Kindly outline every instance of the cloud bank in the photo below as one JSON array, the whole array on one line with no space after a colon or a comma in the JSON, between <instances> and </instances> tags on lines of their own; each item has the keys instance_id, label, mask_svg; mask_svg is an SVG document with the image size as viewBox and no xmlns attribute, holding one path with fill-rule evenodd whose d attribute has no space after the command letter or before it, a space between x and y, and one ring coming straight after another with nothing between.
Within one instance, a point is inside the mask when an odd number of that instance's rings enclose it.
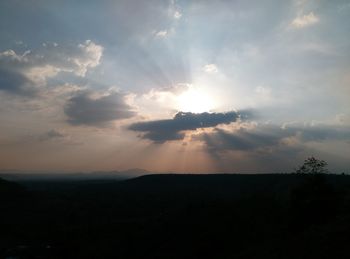
<instances>
[{"instance_id":1,"label":"cloud bank","mask_svg":"<svg viewBox=\"0 0 350 259\"><path fill-rule=\"evenodd\" d=\"M269 152L272 150L282 149L287 150L295 150L296 146L301 147L308 143L317 142L350 139L350 128L346 127L340 127L336 128L325 125L309 126L295 126L283 127L276 125L267 125L257 124L256 126L248 128L240 128L239 130L231 131L217 129L212 133L204 133L196 137L197 140L204 142L209 152L217 154L228 151L241 151L250 152L254 151L265 152Z\"/></svg>"}]
</instances>

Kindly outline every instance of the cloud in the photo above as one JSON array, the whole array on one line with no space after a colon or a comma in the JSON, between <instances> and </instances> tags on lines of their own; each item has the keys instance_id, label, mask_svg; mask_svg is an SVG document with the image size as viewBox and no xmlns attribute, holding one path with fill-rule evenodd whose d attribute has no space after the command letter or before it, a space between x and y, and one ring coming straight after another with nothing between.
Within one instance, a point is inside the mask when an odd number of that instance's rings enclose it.
<instances>
[{"instance_id":1,"label":"cloud","mask_svg":"<svg viewBox=\"0 0 350 259\"><path fill-rule=\"evenodd\" d=\"M174 140L179 140L184 139L185 135L184 131L189 130L196 130L202 128L207 128L214 127L221 124L229 124L236 121L240 118L240 114L236 112L232 111L233 112L219 113L203 113L179 112L175 115L173 119L158 120L134 123L129 126L129 129L134 131L143 132L142 138L151 140L156 143L163 143L167 141Z\"/></svg>"},{"instance_id":2,"label":"cloud","mask_svg":"<svg viewBox=\"0 0 350 259\"><path fill-rule=\"evenodd\" d=\"M291 131L295 131L301 140L307 142L314 141L318 142L328 140L349 140L350 138L350 128L345 126L340 126L334 127L326 125L317 125L313 126L308 126L299 128L297 127L291 127L290 129Z\"/></svg>"},{"instance_id":3,"label":"cloud","mask_svg":"<svg viewBox=\"0 0 350 259\"><path fill-rule=\"evenodd\" d=\"M31 94L35 91L32 87L35 83L23 73L19 70L28 62L26 56L29 52L26 52L22 55L17 55L15 51L11 50L7 50L0 53L0 90L15 94L26 95Z\"/></svg>"},{"instance_id":4,"label":"cloud","mask_svg":"<svg viewBox=\"0 0 350 259\"><path fill-rule=\"evenodd\" d=\"M168 116L176 111L181 110L179 106L179 97L187 91L188 91L194 87L189 84L184 83L175 84L170 86L164 87L153 88L147 92L141 95L136 96L134 103L142 111L144 115L150 115L153 117L163 118L164 116Z\"/></svg>"},{"instance_id":5,"label":"cloud","mask_svg":"<svg viewBox=\"0 0 350 259\"><path fill-rule=\"evenodd\" d=\"M35 50L27 50L21 55L10 49L0 53L0 89L9 93L21 95L26 95L35 93L42 87L46 86L47 79L57 76L61 72L68 72L80 77L84 77L89 69L93 68L99 65L103 50L102 46L98 45L88 39L83 43L76 45L59 45L55 43L45 43L42 48Z\"/></svg>"},{"instance_id":6,"label":"cloud","mask_svg":"<svg viewBox=\"0 0 350 259\"><path fill-rule=\"evenodd\" d=\"M214 64L208 64L203 67L203 71L207 72L208 73L214 73L218 72L218 69L216 65Z\"/></svg>"},{"instance_id":7,"label":"cloud","mask_svg":"<svg viewBox=\"0 0 350 259\"><path fill-rule=\"evenodd\" d=\"M319 22L319 17L313 14L315 13L311 12L309 14L301 16L296 17L291 23L291 26L295 28L302 28L313 25Z\"/></svg>"},{"instance_id":8,"label":"cloud","mask_svg":"<svg viewBox=\"0 0 350 259\"><path fill-rule=\"evenodd\" d=\"M284 151L291 150L298 150L297 147L301 147L307 143L314 142L321 142L327 140L345 140L350 138L350 128L346 127L335 128L326 125L308 126L287 126L283 127L276 125L264 125L258 124L253 127L240 128L240 129L233 131L229 131L221 129L217 129L212 133L204 133L196 137L196 139L205 143L209 152L217 155L223 152L229 151L262 152L270 152L274 150Z\"/></svg>"},{"instance_id":9,"label":"cloud","mask_svg":"<svg viewBox=\"0 0 350 259\"><path fill-rule=\"evenodd\" d=\"M0 66L0 90L2 90L10 93L22 95L31 95L36 92L35 91L34 87L33 89L34 82L32 81L24 75L15 71L11 71L11 69L7 69Z\"/></svg>"},{"instance_id":10,"label":"cloud","mask_svg":"<svg viewBox=\"0 0 350 259\"><path fill-rule=\"evenodd\" d=\"M53 129L51 130L50 130L39 136L38 139L41 141L46 141L54 139L62 139L66 138L66 135L63 133L59 131Z\"/></svg>"},{"instance_id":11,"label":"cloud","mask_svg":"<svg viewBox=\"0 0 350 259\"><path fill-rule=\"evenodd\" d=\"M167 87L157 88L153 88L148 92L142 95L142 97L146 100L151 101L153 104L157 104L158 109L160 104L162 106L173 105L178 97L179 96L193 87L189 84L175 84L177 85Z\"/></svg>"},{"instance_id":12,"label":"cloud","mask_svg":"<svg viewBox=\"0 0 350 259\"><path fill-rule=\"evenodd\" d=\"M75 69L75 73L77 73L77 75L84 76L89 68L93 68L99 65L103 50L102 46L96 44L90 40L85 41L85 43L81 44L78 45L78 47L80 56L73 58L73 62L77 67L77 69Z\"/></svg>"},{"instance_id":13,"label":"cloud","mask_svg":"<svg viewBox=\"0 0 350 259\"><path fill-rule=\"evenodd\" d=\"M153 99L158 95L166 93L169 93L174 95L178 95L192 88L192 86L191 84L183 83L178 83L178 84L166 87L163 87L155 89L154 88L152 89L146 94L144 95L148 98L152 98Z\"/></svg>"},{"instance_id":14,"label":"cloud","mask_svg":"<svg viewBox=\"0 0 350 259\"><path fill-rule=\"evenodd\" d=\"M82 91L77 94L69 99L64 108L64 112L68 117L68 122L73 125L103 126L110 122L117 120L126 119L134 116L135 114L131 107L125 101L125 95L117 92L108 93L104 95L97 95L91 92L86 91Z\"/></svg>"},{"instance_id":15,"label":"cloud","mask_svg":"<svg viewBox=\"0 0 350 259\"><path fill-rule=\"evenodd\" d=\"M181 12L177 11L175 11L174 16L175 19L180 19L182 16Z\"/></svg>"},{"instance_id":16,"label":"cloud","mask_svg":"<svg viewBox=\"0 0 350 259\"><path fill-rule=\"evenodd\" d=\"M277 127L263 127L261 128L257 127L252 129L241 128L238 130L231 132L226 130L220 129L215 129L214 133L205 133L197 137L197 138L205 143L208 150L212 153L222 152L231 150L240 151L250 151L269 147L278 145L281 139L288 136L288 131Z\"/></svg>"},{"instance_id":17,"label":"cloud","mask_svg":"<svg viewBox=\"0 0 350 259\"><path fill-rule=\"evenodd\" d=\"M166 30L161 30L156 32L155 31L155 36L161 38L163 38L167 36L168 35L168 31Z\"/></svg>"},{"instance_id":18,"label":"cloud","mask_svg":"<svg viewBox=\"0 0 350 259\"><path fill-rule=\"evenodd\" d=\"M200 141L203 145L204 149L216 162L219 170L226 171L238 170L258 172L277 172L295 166L295 161L311 155L323 156L332 158L333 154L341 152L347 157L347 151L349 147L350 131L350 126L344 126L336 127L324 124L314 125L292 125L282 126L271 124L244 123L237 125L241 128L230 129L232 130L218 128L213 131L192 136L193 141Z\"/></svg>"},{"instance_id":19,"label":"cloud","mask_svg":"<svg viewBox=\"0 0 350 259\"><path fill-rule=\"evenodd\" d=\"M43 48L35 51L32 51L26 56L29 60L31 64L31 67L37 68L41 68L49 66L53 67L57 72L69 72L81 77L84 77L89 69L93 68L99 65L101 58L103 54L103 47L95 43L90 40L86 40L85 42L75 45L58 45L54 43L50 44L49 43L45 44ZM46 77L48 77L55 75L49 72Z\"/></svg>"},{"instance_id":20,"label":"cloud","mask_svg":"<svg viewBox=\"0 0 350 259\"><path fill-rule=\"evenodd\" d=\"M43 145L52 144L56 147L58 146L56 145L66 145L71 146L82 145L83 143L75 137L74 137L63 130L51 129L38 134L36 133L26 134L25 136L17 138L14 142L13 142L9 144L22 145L24 143L30 146L30 145L37 144Z\"/></svg>"}]
</instances>

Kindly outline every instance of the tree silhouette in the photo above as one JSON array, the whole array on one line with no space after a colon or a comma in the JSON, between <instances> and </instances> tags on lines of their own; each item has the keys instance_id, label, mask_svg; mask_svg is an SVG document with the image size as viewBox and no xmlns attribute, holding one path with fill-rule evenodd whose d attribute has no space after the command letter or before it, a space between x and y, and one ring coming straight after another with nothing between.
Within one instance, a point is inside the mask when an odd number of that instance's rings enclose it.
<instances>
[{"instance_id":1,"label":"tree silhouette","mask_svg":"<svg viewBox=\"0 0 350 259\"><path fill-rule=\"evenodd\" d=\"M304 162L299 168L295 170L295 173L302 174L319 174L326 173L328 172L327 168L327 164L328 165L326 161L317 159L316 158L312 156L312 157L307 158Z\"/></svg>"},{"instance_id":2,"label":"tree silhouette","mask_svg":"<svg viewBox=\"0 0 350 259\"><path fill-rule=\"evenodd\" d=\"M294 171L296 173L300 175L300 182L291 192L291 212L293 223L293 227L297 229L304 229L304 228L314 224L321 224L326 222L334 216L336 208L336 194L331 183L330 183L326 174L328 172L327 167L327 161L317 159L314 157L308 157L299 168Z\"/></svg>"}]
</instances>

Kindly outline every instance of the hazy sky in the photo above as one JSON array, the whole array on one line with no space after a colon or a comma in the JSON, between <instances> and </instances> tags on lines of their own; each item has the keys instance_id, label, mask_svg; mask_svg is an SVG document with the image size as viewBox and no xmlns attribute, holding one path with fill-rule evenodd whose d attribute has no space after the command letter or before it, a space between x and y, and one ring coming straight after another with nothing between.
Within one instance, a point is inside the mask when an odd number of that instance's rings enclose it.
<instances>
[{"instance_id":1,"label":"hazy sky","mask_svg":"<svg viewBox=\"0 0 350 259\"><path fill-rule=\"evenodd\" d=\"M311 154L326 161L335 172L349 171L350 164L350 1L306 0L281 1L277 0L187 1L93 1L1 0L0 5L0 169L9 169L85 171L142 168L153 171L206 172L289 172Z\"/></svg>"}]
</instances>

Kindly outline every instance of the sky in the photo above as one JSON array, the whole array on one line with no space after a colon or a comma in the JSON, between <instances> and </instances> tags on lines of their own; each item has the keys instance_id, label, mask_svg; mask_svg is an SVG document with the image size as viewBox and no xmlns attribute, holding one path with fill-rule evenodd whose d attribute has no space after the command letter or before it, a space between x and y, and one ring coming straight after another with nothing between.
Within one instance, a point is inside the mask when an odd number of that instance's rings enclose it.
<instances>
[{"instance_id":1,"label":"sky","mask_svg":"<svg viewBox=\"0 0 350 259\"><path fill-rule=\"evenodd\" d=\"M0 5L0 169L67 171L125 170L131 168L141 168L154 172L210 173L224 172L241 173L290 172L308 157L313 156L327 161L332 172L350 172L350 0L300 0L281 1L273 0L149 1L121 0L111 1L1 0Z\"/></svg>"}]
</instances>

